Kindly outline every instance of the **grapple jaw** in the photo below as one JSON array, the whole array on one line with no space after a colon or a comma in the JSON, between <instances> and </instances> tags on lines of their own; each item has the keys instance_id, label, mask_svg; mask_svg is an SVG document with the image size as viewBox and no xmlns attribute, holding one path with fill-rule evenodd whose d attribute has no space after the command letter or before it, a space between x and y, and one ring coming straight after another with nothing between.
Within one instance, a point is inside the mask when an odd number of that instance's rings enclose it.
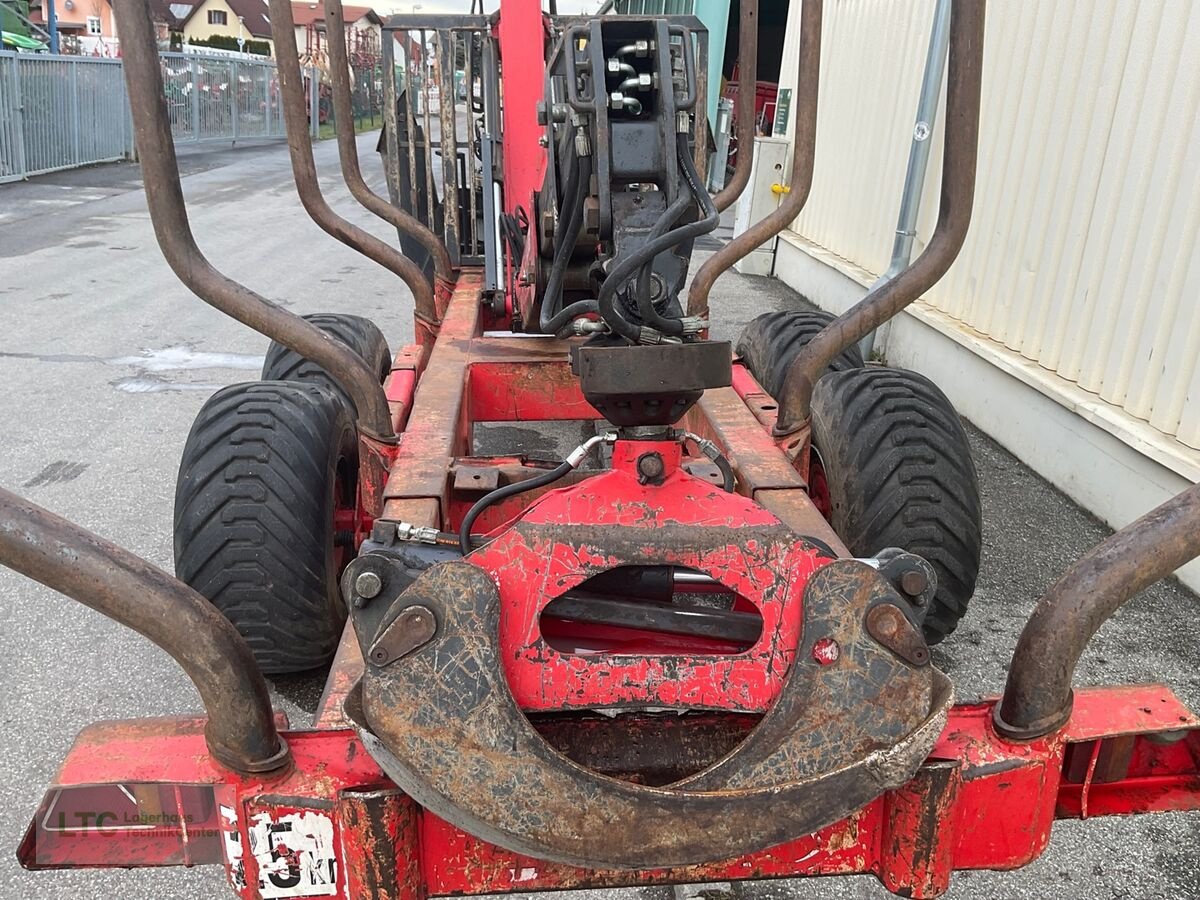
<instances>
[{"instance_id":1,"label":"grapple jaw","mask_svg":"<svg viewBox=\"0 0 1200 900\"><path fill-rule=\"evenodd\" d=\"M514 852L577 866L648 869L706 863L768 848L831 824L913 777L943 730L952 700L951 682L924 657L916 663L906 659L919 632L903 612L904 602L883 577L862 562L839 559L815 571L804 590L801 635L793 663L774 703L744 741L728 755L682 781L660 788L601 775L560 754L542 738L514 699L505 678L500 646L501 593L486 570L468 561L443 562L428 569L394 600L358 610L356 624L367 662L358 697L348 705L366 748L394 782L431 812L466 831ZM433 635L401 657L378 666L369 661L374 640L414 610L436 619Z\"/></svg>"}]
</instances>

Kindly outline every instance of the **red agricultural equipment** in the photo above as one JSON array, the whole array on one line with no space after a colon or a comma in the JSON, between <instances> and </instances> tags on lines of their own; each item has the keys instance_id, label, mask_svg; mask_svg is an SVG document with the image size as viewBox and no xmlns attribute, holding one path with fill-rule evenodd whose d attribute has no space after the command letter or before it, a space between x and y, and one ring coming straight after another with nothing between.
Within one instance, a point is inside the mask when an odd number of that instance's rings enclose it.
<instances>
[{"instance_id":1,"label":"red agricultural equipment","mask_svg":"<svg viewBox=\"0 0 1200 900\"><path fill-rule=\"evenodd\" d=\"M752 322L736 346L707 339L708 292L719 272L796 217L812 183L822 6L803 1L792 188L775 213L708 259L681 300L692 246L747 184L750 153L716 199L702 189L707 35L693 17L545 17L534 0L506 0L496 16L395 17L386 25L416 46L398 94L391 78L384 156L392 200L370 193L356 159L340 5L325 3L343 174L356 198L398 229L405 254L336 217L317 187L289 0L270 0L295 183L307 211L324 230L400 275L414 295L417 342L394 355L371 322L342 314L299 318L218 273L195 246L184 209L147 0L115 0L149 208L163 254L193 293L274 340L261 381L218 390L194 423L179 474L175 520L176 578L10 494L0 493L0 561L136 629L169 652L197 685L206 716L97 723L79 736L18 851L27 868L222 864L238 897L394 898L868 872L903 896L936 897L957 869L1022 867L1045 850L1053 819L1200 807L1200 721L1163 685L1071 690L1073 669L1092 633L1128 598L1200 552L1200 488L1191 489L1099 545L1043 596L1017 644L1003 698L957 705L929 650L965 614L980 557L979 495L961 424L937 387L911 372L862 364L853 344L927 290L955 259L970 220L978 130L984 3L958 0L952 13L940 219L924 254L838 319L774 313ZM475 452L480 423L601 421L594 434L558 465ZM263 673L330 668L314 727L294 730L272 710Z\"/></svg>"}]
</instances>

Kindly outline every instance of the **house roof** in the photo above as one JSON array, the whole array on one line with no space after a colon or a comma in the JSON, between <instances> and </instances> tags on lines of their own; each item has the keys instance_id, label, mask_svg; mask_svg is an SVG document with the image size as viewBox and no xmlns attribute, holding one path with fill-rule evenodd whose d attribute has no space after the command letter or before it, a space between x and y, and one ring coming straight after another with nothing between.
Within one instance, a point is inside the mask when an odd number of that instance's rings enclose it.
<instances>
[{"instance_id":1,"label":"house roof","mask_svg":"<svg viewBox=\"0 0 1200 900\"><path fill-rule=\"evenodd\" d=\"M305 0L305 2L292 2L292 9L295 26L304 27L318 23L323 23L325 18L324 5L320 0ZM375 24L381 24L382 18L369 7L342 4L344 21L348 24L354 23L365 17Z\"/></svg>"},{"instance_id":2,"label":"house roof","mask_svg":"<svg viewBox=\"0 0 1200 900\"><path fill-rule=\"evenodd\" d=\"M180 28L182 24L195 8L195 2L181 2L181 0L149 0L149 5L153 21L165 23L174 30Z\"/></svg>"},{"instance_id":3,"label":"house roof","mask_svg":"<svg viewBox=\"0 0 1200 900\"><path fill-rule=\"evenodd\" d=\"M243 21L246 30L251 37L259 39L271 39L272 33L268 13L267 0L224 0L233 13ZM157 14L157 7L160 2L167 7L167 11L176 19L179 27L185 25L204 5L204 0L151 0L153 11Z\"/></svg>"}]
</instances>

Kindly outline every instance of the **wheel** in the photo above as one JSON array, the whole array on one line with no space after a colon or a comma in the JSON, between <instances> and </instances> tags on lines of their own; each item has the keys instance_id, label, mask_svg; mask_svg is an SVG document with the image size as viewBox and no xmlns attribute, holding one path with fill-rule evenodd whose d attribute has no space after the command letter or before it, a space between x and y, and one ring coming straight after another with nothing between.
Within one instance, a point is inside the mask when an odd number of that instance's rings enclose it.
<instances>
[{"instance_id":1,"label":"wheel","mask_svg":"<svg viewBox=\"0 0 1200 900\"><path fill-rule=\"evenodd\" d=\"M875 366L827 374L816 384L812 404L812 441L815 452L809 463L814 495L826 490L829 522L855 556L870 556L887 547L898 547L924 557L936 570L938 582L936 595L924 618L925 640L933 645L951 633L965 613L975 588L982 550L981 507L977 478L965 430L946 396L929 379L907 370Z\"/></svg>"},{"instance_id":2,"label":"wheel","mask_svg":"<svg viewBox=\"0 0 1200 900\"><path fill-rule=\"evenodd\" d=\"M187 438L177 481L174 518L174 547L176 576L206 597L239 629L264 672L278 674L309 670L328 663L337 647L346 615L337 581L354 548L340 545L334 521L356 509L357 438L349 406L320 384L272 381L233 385L216 392L202 408Z\"/></svg>"},{"instance_id":3,"label":"wheel","mask_svg":"<svg viewBox=\"0 0 1200 900\"><path fill-rule=\"evenodd\" d=\"M751 373L767 393L778 400L782 391L783 381L790 365L803 346L813 339L825 326L834 320L834 315L818 310L779 311L760 314L745 327L736 343L736 351L743 359ZM843 371L862 367L864 363L858 347L851 345L830 364L829 371Z\"/></svg>"},{"instance_id":4,"label":"wheel","mask_svg":"<svg viewBox=\"0 0 1200 900\"><path fill-rule=\"evenodd\" d=\"M357 352L378 375L381 383L385 380L391 368L392 356L385 337L374 323L363 317L344 314L315 314L302 317L312 324ZM283 345L272 341L265 359L261 377L262 381L286 381L316 383L327 386L354 411L353 402L324 369Z\"/></svg>"}]
</instances>

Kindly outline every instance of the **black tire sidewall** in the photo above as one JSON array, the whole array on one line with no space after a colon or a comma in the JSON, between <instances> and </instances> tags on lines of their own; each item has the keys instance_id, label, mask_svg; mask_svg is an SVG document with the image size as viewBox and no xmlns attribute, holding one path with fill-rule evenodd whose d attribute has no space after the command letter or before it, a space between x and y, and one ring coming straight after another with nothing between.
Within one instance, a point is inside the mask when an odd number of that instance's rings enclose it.
<instances>
[{"instance_id":1,"label":"black tire sidewall","mask_svg":"<svg viewBox=\"0 0 1200 900\"><path fill-rule=\"evenodd\" d=\"M215 393L204 405L187 439L176 486L174 547L177 576L212 601L246 638L265 673L277 674L309 670L328 662L336 649L346 617L335 565L335 494L340 470L348 497L357 489L358 439L350 411L326 386L295 382L259 382L229 386Z\"/></svg>"}]
</instances>

